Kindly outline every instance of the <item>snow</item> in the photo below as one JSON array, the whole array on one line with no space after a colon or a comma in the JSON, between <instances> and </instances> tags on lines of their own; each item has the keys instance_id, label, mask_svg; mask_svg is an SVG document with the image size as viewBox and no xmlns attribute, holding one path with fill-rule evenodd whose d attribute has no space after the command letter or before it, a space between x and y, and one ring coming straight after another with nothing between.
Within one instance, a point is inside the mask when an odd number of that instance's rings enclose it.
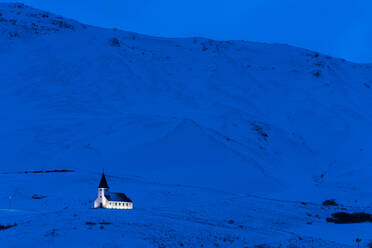
<instances>
[{"instance_id":1,"label":"snow","mask_svg":"<svg viewBox=\"0 0 372 248\"><path fill-rule=\"evenodd\" d=\"M95 186L100 176L99 173L77 173L62 174L13 174L1 175L1 181L7 180L15 182L4 187L4 192L13 192L19 189L11 204L16 211L0 210L1 220L11 224L15 222L19 225L0 233L7 241L10 247L37 245L41 247L61 247L67 245L74 247L83 246L101 247L108 244L113 247L118 247L124 243L132 247L175 247L182 243L187 247L198 247L202 244L206 247L213 247L217 244L221 247L252 247L259 244L266 244L274 246L296 244L309 247L305 244L323 244L318 247L349 247L357 236L366 240L372 234L368 224L348 225L339 226L325 222L325 218L332 212L341 208L330 209L315 203L303 204L299 202L267 199L251 195L240 194L199 187L155 183L133 178L124 178L117 176L107 176L111 188L121 188L134 199L135 209L131 211L92 209L92 199L96 192ZM48 197L38 200L32 199L31 194L39 192ZM91 226L85 222L97 223ZM70 198L64 197L70 194ZM79 185L78 189L73 186Z\"/></svg>"},{"instance_id":2,"label":"snow","mask_svg":"<svg viewBox=\"0 0 372 248\"><path fill-rule=\"evenodd\" d=\"M1 225L17 222L18 226L0 232L0 240L6 239L8 247L30 246L37 244L41 247L56 247L70 245L99 247L106 246L119 247L123 243L136 247L176 247L183 243L185 247L247 247L262 244L274 247L296 245L300 247L353 247L358 236L366 244L371 236L369 224L339 226L325 222L325 218L338 209L369 211L372 197L370 185L371 137L371 107L372 64L356 64L303 49L279 44L269 44L240 41L215 41L202 38L169 39L89 26L20 4L0 3L0 106L2 127L0 131L0 207ZM113 188L126 193L134 202L134 211L103 211L90 209L96 196L96 187L103 167ZM26 170L47 170L51 169L73 169L73 173L21 173ZM334 198L343 206L333 208L321 207L322 200ZM113 222L100 230L100 224L89 226L86 221ZM31 199L34 194L48 196L42 199ZM121 46L111 44L112 38L117 38Z\"/></svg>"}]
</instances>

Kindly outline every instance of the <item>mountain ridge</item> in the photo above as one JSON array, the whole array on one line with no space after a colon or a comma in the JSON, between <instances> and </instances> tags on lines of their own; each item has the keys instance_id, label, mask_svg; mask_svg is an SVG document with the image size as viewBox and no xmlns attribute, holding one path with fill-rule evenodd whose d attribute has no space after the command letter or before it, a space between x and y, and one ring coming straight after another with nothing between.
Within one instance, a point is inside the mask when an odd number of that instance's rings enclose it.
<instances>
[{"instance_id":1,"label":"mountain ridge","mask_svg":"<svg viewBox=\"0 0 372 248\"><path fill-rule=\"evenodd\" d=\"M301 190L313 192L313 198L335 195L352 201L356 189L369 192L366 171L372 158L368 152L371 146L369 124L372 120L369 108L371 104L372 67L367 64L358 64L334 58L304 49L283 45L237 41L217 41L201 38L160 38L117 30L93 27L67 19L57 19L75 28L52 22L58 16L50 14L42 18L44 12L18 4L0 4L1 17L7 21L0 22L0 59L7 62L0 68L3 121L4 129L0 132L2 153L1 162L22 169L43 169L53 167L100 170L105 163L115 173L130 173L133 168L139 168L145 177L148 164L171 166L163 156L152 160L139 162L132 158L129 162L122 154L130 153L141 154L136 148L163 138L185 119L190 119L205 129L221 134L225 147L254 161L234 172L236 176L254 174L254 162L282 185L281 193L291 198L301 197ZM199 173L196 168L189 176L172 173L161 179L167 182L188 182L193 174ZM201 179L192 183L199 186L222 188L233 181L206 183ZM188 160L187 147L177 144L178 159ZM256 192L247 185L229 189L251 193ZM30 23L41 18L38 26L46 24L40 31ZM268 177L262 180L262 185L271 185L272 180ZM212 160L213 148L207 152L209 164ZM9 32L20 32L19 36L10 36ZM161 143L148 150L166 145ZM185 164L180 169L190 169ZM232 173L226 165L226 172Z\"/></svg>"}]
</instances>

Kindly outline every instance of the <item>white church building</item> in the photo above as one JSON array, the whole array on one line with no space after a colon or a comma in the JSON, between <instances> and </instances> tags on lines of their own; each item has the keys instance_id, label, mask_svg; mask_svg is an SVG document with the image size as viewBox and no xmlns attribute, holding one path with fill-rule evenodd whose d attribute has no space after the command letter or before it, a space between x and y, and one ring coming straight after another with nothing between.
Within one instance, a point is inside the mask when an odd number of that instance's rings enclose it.
<instances>
[{"instance_id":1,"label":"white church building","mask_svg":"<svg viewBox=\"0 0 372 248\"><path fill-rule=\"evenodd\" d=\"M94 208L98 208L117 209L133 209L133 204L132 200L127 197L124 193L109 193L109 187L105 176L103 172L102 175L98 188L98 196L94 202Z\"/></svg>"}]
</instances>

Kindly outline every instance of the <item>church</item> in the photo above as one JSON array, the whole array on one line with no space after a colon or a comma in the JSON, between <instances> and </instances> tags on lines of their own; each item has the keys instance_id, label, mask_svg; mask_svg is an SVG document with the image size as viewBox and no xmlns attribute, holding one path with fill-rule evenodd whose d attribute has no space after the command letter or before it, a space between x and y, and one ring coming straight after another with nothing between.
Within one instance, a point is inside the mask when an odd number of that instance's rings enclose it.
<instances>
[{"instance_id":1,"label":"church","mask_svg":"<svg viewBox=\"0 0 372 248\"><path fill-rule=\"evenodd\" d=\"M98 196L94 202L94 208L98 208L117 209L133 209L133 204L132 200L127 197L124 193L109 193L109 187L105 176L103 172L101 178L98 188Z\"/></svg>"}]
</instances>

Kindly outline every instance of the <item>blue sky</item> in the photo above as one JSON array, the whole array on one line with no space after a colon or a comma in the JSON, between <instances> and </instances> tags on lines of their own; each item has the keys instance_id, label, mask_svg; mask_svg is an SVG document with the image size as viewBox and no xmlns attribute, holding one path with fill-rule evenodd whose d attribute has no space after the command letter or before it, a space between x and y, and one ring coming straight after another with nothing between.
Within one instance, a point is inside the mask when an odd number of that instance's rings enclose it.
<instances>
[{"instance_id":1,"label":"blue sky","mask_svg":"<svg viewBox=\"0 0 372 248\"><path fill-rule=\"evenodd\" d=\"M372 0L366 0L244 0L114 0L92 0L88 1L76 0L25 0L24 4L54 12L80 21L89 24L106 27L114 27L122 29L151 35L172 37L201 36L216 39L237 39L266 42L285 43L314 50L334 56L358 62L372 62Z\"/></svg>"}]
</instances>

